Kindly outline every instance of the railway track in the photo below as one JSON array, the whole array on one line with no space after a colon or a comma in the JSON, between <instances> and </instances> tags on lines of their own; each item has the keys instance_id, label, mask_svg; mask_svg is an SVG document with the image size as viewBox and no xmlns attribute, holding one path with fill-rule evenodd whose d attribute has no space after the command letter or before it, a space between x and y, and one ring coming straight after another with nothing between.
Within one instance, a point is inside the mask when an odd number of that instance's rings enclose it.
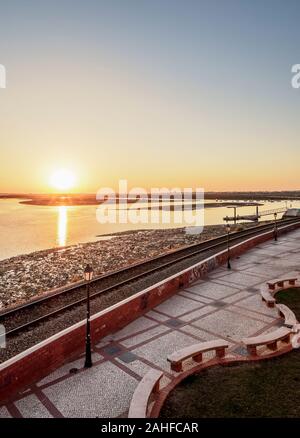
<instances>
[{"instance_id":1,"label":"railway track","mask_svg":"<svg viewBox=\"0 0 300 438\"><path fill-rule=\"evenodd\" d=\"M92 301L101 295L127 287L132 285L132 294L138 292L134 287L134 283L142 279L147 278L158 272L162 272L168 268L174 267L183 262L190 260L193 265L197 256L199 261L210 255L218 252L227 246L227 234L219 237L184 247L165 254L94 278L91 283L91 299ZM65 288L51 295L41 297L35 300L6 311L0 312L0 323L4 325L6 329L6 337L9 338L19 334L74 308L85 305L86 297L85 285L83 282ZM229 240L231 246L250 237L272 230L274 227L274 223L269 223L252 227L242 231L230 233ZM278 230L286 225L293 223L300 223L300 219L288 219L278 221Z\"/></svg>"}]
</instances>

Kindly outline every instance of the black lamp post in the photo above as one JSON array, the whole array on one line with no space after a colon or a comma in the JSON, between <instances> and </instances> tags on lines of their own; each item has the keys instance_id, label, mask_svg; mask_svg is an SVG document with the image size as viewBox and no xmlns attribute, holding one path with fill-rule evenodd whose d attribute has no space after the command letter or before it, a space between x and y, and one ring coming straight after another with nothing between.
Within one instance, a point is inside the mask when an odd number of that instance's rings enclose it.
<instances>
[{"instance_id":1,"label":"black lamp post","mask_svg":"<svg viewBox=\"0 0 300 438\"><path fill-rule=\"evenodd\" d=\"M277 236L278 232L277 227L277 213L274 213L274 222L275 220L274 225L274 240L277 241Z\"/></svg>"},{"instance_id":2,"label":"black lamp post","mask_svg":"<svg viewBox=\"0 0 300 438\"><path fill-rule=\"evenodd\" d=\"M85 368L89 368L92 367L91 346L90 325L90 281L92 280L93 276L93 268L88 264L85 269L84 272L84 278L86 282L87 296L87 310L86 331L86 347L85 364Z\"/></svg>"},{"instance_id":3,"label":"black lamp post","mask_svg":"<svg viewBox=\"0 0 300 438\"><path fill-rule=\"evenodd\" d=\"M231 269L230 258L230 247L229 240L230 228L230 224L227 223L226 227L227 235L227 268L230 269Z\"/></svg>"}]
</instances>

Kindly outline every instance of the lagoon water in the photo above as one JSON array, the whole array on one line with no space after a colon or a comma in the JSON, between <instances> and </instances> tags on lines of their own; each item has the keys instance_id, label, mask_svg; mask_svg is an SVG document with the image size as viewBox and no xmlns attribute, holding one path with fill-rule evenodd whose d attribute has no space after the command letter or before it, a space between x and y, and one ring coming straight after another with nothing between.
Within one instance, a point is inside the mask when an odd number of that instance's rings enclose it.
<instances>
[{"instance_id":1,"label":"lagoon water","mask_svg":"<svg viewBox=\"0 0 300 438\"><path fill-rule=\"evenodd\" d=\"M40 250L99 240L97 236L129 230L160 228L169 228L181 226L183 224L174 224L174 221L169 224L129 224L99 224L96 217L97 206L47 206L25 205L16 199L0 199L0 260L7 258ZM227 215L233 215L233 210L225 207L204 208L204 225L223 224L223 217ZM282 201L280 202L264 202L263 206L259 207L260 211L291 206L291 202ZM255 214L255 206L238 207L237 214ZM300 208L300 201L292 203L292 206ZM263 219L272 219L272 216L267 216ZM170 216L173 220L173 212ZM215 202L209 200L205 202Z\"/></svg>"}]
</instances>

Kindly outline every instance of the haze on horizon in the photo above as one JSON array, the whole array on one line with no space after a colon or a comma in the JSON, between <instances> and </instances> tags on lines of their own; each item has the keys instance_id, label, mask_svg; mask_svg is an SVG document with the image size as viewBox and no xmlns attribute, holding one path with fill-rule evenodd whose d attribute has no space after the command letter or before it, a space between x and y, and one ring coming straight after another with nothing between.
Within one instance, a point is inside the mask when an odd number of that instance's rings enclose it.
<instances>
[{"instance_id":1,"label":"haze on horizon","mask_svg":"<svg viewBox=\"0 0 300 438\"><path fill-rule=\"evenodd\" d=\"M118 179L127 179L131 187L204 187L206 191L299 189L299 123L300 91L291 88L291 66L299 62L300 20L300 3L296 0L281 1L211 0L114 0L110 1L80 0L25 1L14 0L1 3L0 20L0 63L6 66L8 87L0 92L0 192L45 193L54 191L49 182L53 173L61 168L69 169L77 177L72 192L93 193L103 186L117 187Z\"/></svg>"}]
</instances>

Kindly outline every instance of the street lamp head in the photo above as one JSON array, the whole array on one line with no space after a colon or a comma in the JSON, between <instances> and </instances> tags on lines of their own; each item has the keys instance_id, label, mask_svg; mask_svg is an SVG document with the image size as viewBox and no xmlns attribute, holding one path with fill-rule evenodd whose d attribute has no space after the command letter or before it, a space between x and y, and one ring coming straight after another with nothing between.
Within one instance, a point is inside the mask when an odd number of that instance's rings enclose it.
<instances>
[{"instance_id":1,"label":"street lamp head","mask_svg":"<svg viewBox=\"0 0 300 438\"><path fill-rule=\"evenodd\" d=\"M277 213L274 213L275 220L277 217Z\"/></svg>"},{"instance_id":2,"label":"street lamp head","mask_svg":"<svg viewBox=\"0 0 300 438\"><path fill-rule=\"evenodd\" d=\"M87 280L87 282L92 280L93 276L93 269L91 265L89 264L88 263L84 271L84 278L86 282Z\"/></svg>"}]
</instances>

